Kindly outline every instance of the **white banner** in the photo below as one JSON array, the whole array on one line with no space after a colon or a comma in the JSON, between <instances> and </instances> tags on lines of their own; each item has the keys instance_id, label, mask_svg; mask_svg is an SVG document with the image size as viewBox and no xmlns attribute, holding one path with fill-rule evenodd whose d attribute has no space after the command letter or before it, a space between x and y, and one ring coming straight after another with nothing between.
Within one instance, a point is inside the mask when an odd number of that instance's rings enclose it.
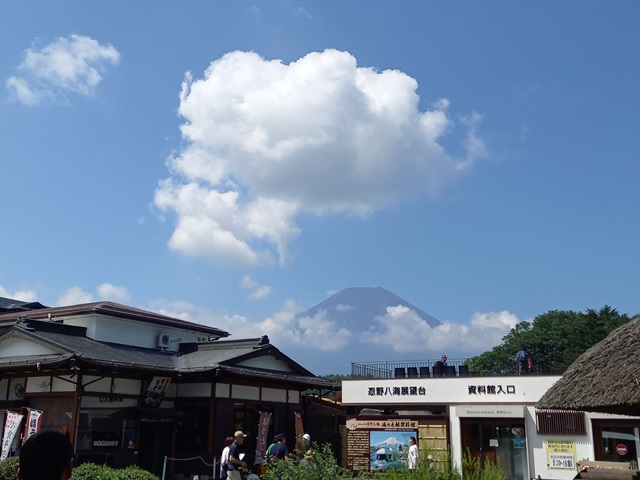
<instances>
[{"instance_id":1,"label":"white banner","mask_svg":"<svg viewBox=\"0 0 640 480\"><path fill-rule=\"evenodd\" d=\"M165 395L167 389L171 381L171 377L154 376L147 390L147 394L144 402L146 405L154 407L159 407Z\"/></svg>"},{"instance_id":2,"label":"white banner","mask_svg":"<svg viewBox=\"0 0 640 480\"><path fill-rule=\"evenodd\" d=\"M22 421L23 415L10 411L6 411L6 418L4 428L4 433L2 443L2 448L0 456L0 461L6 459L9 455L14 438Z\"/></svg>"},{"instance_id":3,"label":"white banner","mask_svg":"<svg viewBox=\"0 0 640 480\"><path fill-rule=\"evenodd\" d=\"M38 410L30 409L29 408L28 412L26 424L26 431L24 441L28 440L28 438L36 433L40 430L41 416L43 412Z\"/></svg>"}]
</instances>

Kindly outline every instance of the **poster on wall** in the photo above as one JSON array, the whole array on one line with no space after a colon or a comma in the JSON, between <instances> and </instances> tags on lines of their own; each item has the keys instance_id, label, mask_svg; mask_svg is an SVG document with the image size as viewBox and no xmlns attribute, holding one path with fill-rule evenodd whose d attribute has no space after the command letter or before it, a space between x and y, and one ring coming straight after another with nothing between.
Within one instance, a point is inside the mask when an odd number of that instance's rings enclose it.
<instances>
[{"instance_id":1,"label":"poster on wall","mask_svg":"<svg viewBox=\"0 0 640 480\"><path fill-rule=\"evenodd\" d=\"M409 439L411 435L417 438L417 431L370 431L370 471L376 471L397 470L406 468L409 448Z\"/></svg>"},{"instance_id":2,"label":"poster on wall","mask_svg":"<svg viewBox=\"0 0 640 480\"><path fill-rule=\"evenodd\" d=\"M545 446L547 457L547 468L552 469L576 469L576 444L575 440L547 439L545 442Z\"/></svg>"},{"instance_id":3,"label":"poster on wall","mask_svg":"<svg viewBox=\"0 0 640 480\"><path fill-rule=\"evenodd\" d=\"M367 470L381 472L388 470L401 470L406 468L409 445L409 439L412 435L418 439L418 422L406 419L398 419L388 420L380 419L372 420L351 419L347 421L347 468L354 472Z\"/></svg>"}]
</instances>

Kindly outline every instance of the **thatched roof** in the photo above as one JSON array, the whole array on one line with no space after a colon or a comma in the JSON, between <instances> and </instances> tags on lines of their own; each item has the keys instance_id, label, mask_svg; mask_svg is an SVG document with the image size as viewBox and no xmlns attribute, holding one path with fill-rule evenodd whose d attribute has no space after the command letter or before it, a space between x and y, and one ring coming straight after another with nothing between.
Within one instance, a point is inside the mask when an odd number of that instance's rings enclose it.
<instances>
[{"instance_id":1,"label":"thatched roof","mask_svg":"<svg viewBox=\"0 0 640 480\"><path fill-rule=\"evenodd\" d=\"M536 405L537 408L578 410L640 416L640 316L636 316L629 322L613 331L603 340L578 357L565 373L542 397Z\"/></svg>"}]
</instances>

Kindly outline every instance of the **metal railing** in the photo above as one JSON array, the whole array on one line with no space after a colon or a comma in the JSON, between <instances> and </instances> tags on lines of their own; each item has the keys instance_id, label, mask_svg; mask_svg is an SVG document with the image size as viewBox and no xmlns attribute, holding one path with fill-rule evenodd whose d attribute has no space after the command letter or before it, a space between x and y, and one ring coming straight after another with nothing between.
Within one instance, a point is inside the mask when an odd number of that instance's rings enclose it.
<instances>
[{"instance_id":1,"label":"metal railing","mask_svg":"<svg viewBox=\"0 0 640 480\"><path fill-rule=\"evenodd\" d=\"M368 378L413 378L451 376L463 376L469 374L466 364L467 359L447 359L446 367L440 368L440 360L391 361L357 362L351 362L351 373L352 377Z\"/></svg>"}]
</instances>

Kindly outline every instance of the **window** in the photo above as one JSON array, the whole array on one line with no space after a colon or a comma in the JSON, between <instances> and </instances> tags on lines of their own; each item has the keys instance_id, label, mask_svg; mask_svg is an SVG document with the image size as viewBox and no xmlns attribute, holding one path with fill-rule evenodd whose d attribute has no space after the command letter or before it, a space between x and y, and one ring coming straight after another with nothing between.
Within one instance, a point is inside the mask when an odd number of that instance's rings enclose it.
<instances>
[{"instance_id":1,"label":"window","mask_svg":"<svg viewBox=\"0 0 640 480\"><path fill-rule=\"evenodd\" d=\"M586 435L586 425L584 412L574 411L550 410L536 410L536 415L537 433L544 435Z\"/></svg>"}]
</instances>

